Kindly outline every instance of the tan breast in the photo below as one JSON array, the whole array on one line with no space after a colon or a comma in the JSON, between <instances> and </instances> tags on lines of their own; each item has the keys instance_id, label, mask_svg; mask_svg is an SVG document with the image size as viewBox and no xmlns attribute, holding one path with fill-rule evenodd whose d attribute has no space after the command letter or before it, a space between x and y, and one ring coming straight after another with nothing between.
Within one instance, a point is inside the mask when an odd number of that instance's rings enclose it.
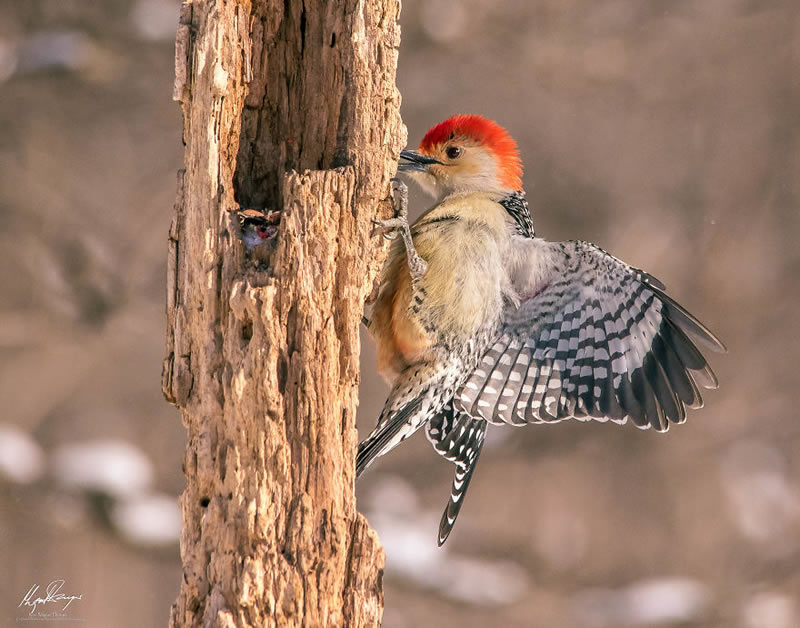
<instances>
[{"instance_id":1,"label":"tan breast","mask_svg":"<svg viewBox=\"0 0 800 628\"><path fill-rule=\"evenodd\" d=\"M492 316L498 316L502 305L502 288L509 283L503 267L502 250L507 238L509 217L503 208L492 199L480 194L447 199L420 218L412 228L415 249L428 264L428 268L420 283L425 293L417 314L411 310L412 288L404 246L399 239L393 243L385 269L380 294L374 306L370 332L377 344L379 371L390 381L409 364L419 361L441 333L454 337L466 337L475 332ZM420 322L421 316L437 331L428 335ZM447 220L455 216L459 220Z\"/></svg>"}]
</instances>

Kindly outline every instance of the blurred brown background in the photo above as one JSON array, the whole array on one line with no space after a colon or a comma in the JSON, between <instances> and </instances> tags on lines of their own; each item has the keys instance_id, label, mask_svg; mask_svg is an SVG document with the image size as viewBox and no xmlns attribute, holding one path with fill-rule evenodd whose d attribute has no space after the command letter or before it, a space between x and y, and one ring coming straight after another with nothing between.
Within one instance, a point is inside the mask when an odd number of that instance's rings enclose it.
<instances>
[{"instance_id":1,"label":"blurred brown background","mask_svg":"<svg viewBox=\"0 0 800 628\"><path fill-rule=\"evenodd\" d=\"M492 431L458 523L444 550L435 548L437 522L449 491L452 467L434 455L422 434L375 465L359 486L359 501L387 547L385 626L697 627L794 628L800 624L800 430L796 415L800 257L800 126L800 5L794 0L534 1L406 0L398 80L411 144L417 143L429 126L456 112L482 113L505 125L520 143L538 233L549 239L589 239L660 278L677 298L728 342L730 354L711 358L723 387L706 396L708 406L665 435L608 425L576 423ZM65 579L64 593L84 596L68 609L88 626L164 626L180 580L175 499L182 489L183 427L160 393L166 237L182 153L179 110L170 100L177 3L170 0L3 0L0 4L0 283L0 557L0 620L10 624L27 611L16 607L32 584ZM365 341L360 432L370 430L387 394Z\"/></svg>"}]
</instances>

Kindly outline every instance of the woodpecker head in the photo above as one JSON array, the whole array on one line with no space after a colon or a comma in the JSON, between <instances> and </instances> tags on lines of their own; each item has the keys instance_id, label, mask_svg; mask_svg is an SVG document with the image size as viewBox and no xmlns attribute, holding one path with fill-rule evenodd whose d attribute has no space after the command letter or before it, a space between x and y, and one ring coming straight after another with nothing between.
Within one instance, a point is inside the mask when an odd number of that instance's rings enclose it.
<instances>
[{"instance_id":1,"label":"woodpecker head","mask_svg":"<svg viewBox=\"0 0 800 628\"><path fill-rule=\"evenodd\" d=\"M522 189L522 167L516 143L506 131L494 121L478 115L456 115L432 127L422 140L417 151L402 150L399 171L411 175L424 189L439 198L455 193L480 191L504 194Z\"/></svg>"},{"instance_id":2,"label":"woodpecker head","mask_svg":"<svg viewBox=\"0 0 800 628\"><path fill-rule=\"evenodd\" d=\"M250 209L237 210L241 233L242 240L249 251L254 247L264 243L275 238L278 231L277 225L280 218L279 212L273 211L265 213L258 210Z\"/></svg>"}]
</instances>

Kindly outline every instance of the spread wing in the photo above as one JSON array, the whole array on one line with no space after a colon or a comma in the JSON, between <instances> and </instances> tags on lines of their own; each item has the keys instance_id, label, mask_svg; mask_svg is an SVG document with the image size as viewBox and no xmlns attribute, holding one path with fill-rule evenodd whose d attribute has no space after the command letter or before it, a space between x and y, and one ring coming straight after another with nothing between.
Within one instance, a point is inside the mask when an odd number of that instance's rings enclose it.
<instances>
[{"instance_id":1,"label":"spread wing","mask_svg":"<svg viewBox=\"0 0 800 628\"><path fill-rule=\"evenodd\" d=\"M552 256L548 282L534 295L508 310L499 336L454 397L456 410L496 423L521 424L560 421L569 418L626 423L628 416L639 427L666 431L670 422L684 422L686 406L699 407L703 404L698 387L717 388L717 380L695 342L715 351L725 351L725 347L707 328L664 292L664 286L651 276L624 263L594 245L582 241L550 244Z\"/></svg>"}]
</instances>

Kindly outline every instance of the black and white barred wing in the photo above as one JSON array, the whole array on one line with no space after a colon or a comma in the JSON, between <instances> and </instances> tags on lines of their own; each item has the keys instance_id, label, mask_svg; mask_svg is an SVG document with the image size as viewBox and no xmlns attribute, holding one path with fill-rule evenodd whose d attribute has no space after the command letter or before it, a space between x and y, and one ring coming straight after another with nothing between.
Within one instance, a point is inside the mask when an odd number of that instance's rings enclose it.
<instances>
[{"instance_id":1,"label":"black and white barred wing","mask_svg":"<svg viewBox=\"0 0 800 628\"><path fill-rule=\"evenodd\" d=\"M703 404L698 387L717 388L717 380L695 342L715 351L725 351L724 346L704 325L664 293L664 287L653 277L624 263L595 246L584 242L552 243L552 269L549 280L537 294L508 310L500 335L455 396L456 409L494 423L522 424L560 421L569 418L625 423L629 417L639 427L666 431L670 422L684 422L686 406L699 407Z\"/></svg>"}]
</instances>

